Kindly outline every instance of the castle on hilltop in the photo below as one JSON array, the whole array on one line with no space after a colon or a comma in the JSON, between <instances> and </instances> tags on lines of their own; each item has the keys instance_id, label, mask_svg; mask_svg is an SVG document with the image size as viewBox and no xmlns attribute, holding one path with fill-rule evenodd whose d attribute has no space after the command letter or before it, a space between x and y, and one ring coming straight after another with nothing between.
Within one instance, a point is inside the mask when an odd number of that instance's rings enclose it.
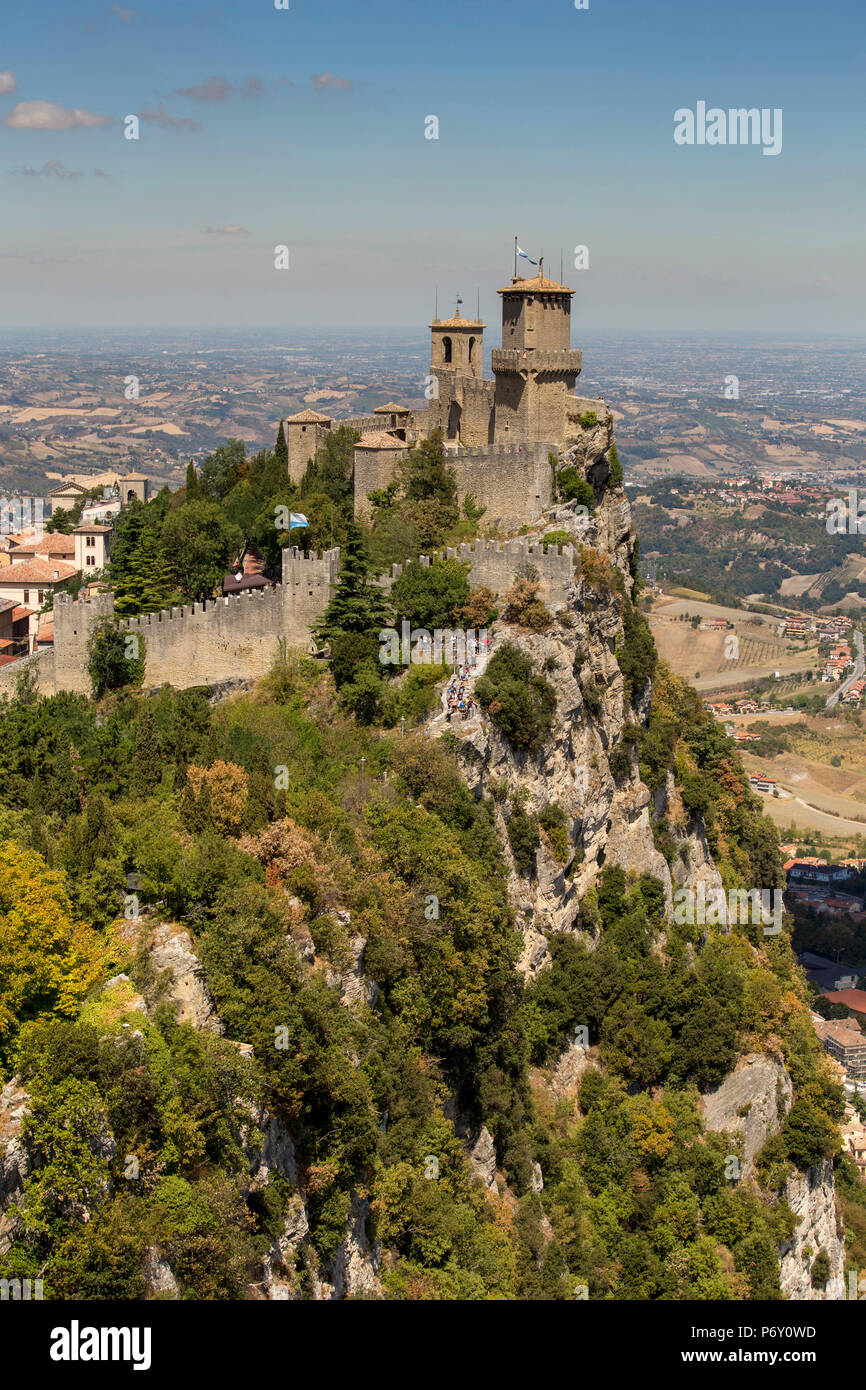
<instances>
[{"instance_id":1,"label":"castle on hilltop","mask_svg":"<svg viewBox=\"0 0 866 1390\"><path fill-rule=\"evenodd\" d=\"M414 411L393 403L377 407L373 414L339 421L309 409L286 419L290 479L297 482L331 430L347 424L361 433L354 452L354 501L356 516L370 513L369 494L393 481L396 464L413 445L441 427L461 502L468 495L486 509L486 520L509 529L533 522L553 501L553 482L549 456L568 447L579 435L579 418L596 403L573 395L583 353L570 347L572 289L543 276L543 260L534 279L513 276L510 284L498 291L502 298L502 346L492 352L493 381L483 378L483 321L462 318L459 303L451 319L433 318L426 408Z\"/></svg>"},{"instance_id":2,"label":"castle on hilltop","mask_svg":"<svg viewBox=\"0 0 866 1390\"><path fill-rule=\"evenodd\" d=\"M340 421L308 409L285 421L290 477L297 482L332 429L348 424L360 434L354 449L354 508L361 517L370 511L369 493L386 487L395 477L395 466L413 445L441 429L461 501L470 496L485 510L485 521L511 531L536 522L554 501L554 463L573 444L582 444L581 464L593 463L586 475L598 489L610 472L604 458L611 420L597 421L598 402L572 394L582 365L582 352L570 348L571 289L543 276L543 261L535 278L514 277L502 290L502 346L492 352L493 381L483 379L483 321L463 318L458 307L450 319L433 318L426 408L415 410L393 403L377 407L370 415ZM309 649L312 629L335 591L341 561L338 549L305 555L293 546L283 549L281 584L119 621L128 638L138 638L145 658L145 687L167 683L177 688L262 677L269 669L279 644ZM54 598L54 645L0 670L0 694L14 694L22 667L27 664L42 693L65 690L89 693L88 643L98 623L116 618L113 593L73 601L62 592ZM529 563L537 573L545 603L566 603L574 577L574 550L515 537L507 541L481 539L445 553L466 563L472 582L502 596ZM597 436L594 454L586 455L587 430ZM387 587L399 574L400 565L381 579Z\"/></svg>"}]
</instances>

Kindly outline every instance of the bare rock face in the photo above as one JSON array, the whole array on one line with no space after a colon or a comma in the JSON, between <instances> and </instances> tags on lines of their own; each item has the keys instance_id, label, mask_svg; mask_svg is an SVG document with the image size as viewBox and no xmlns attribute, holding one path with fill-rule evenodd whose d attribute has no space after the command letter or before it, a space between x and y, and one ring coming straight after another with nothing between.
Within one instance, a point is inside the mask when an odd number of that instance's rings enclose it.
<instances>
[{"instance_id":1,"label":"bare rock face","mask_svg":"<svg viewBox=\"0 0 866 1390\"><path fill-rule=\"evenodd\" d=\"M591 1065L587 1048L574 1041L561 1053L552 1077L551 1088L557 1100L575 1096L586 1067Z\"/></svg>"},{"instance_id":2,"label":"bare rock face","mask_svg":"<svg viewBox=\"0 0 866 1390\"><path fill-rule=\"evenodd\" d=\"M151 946L151 956L157 972L168 972L169 980L168 997L178 1005L178 1021L191 1023L196 1029L207 1029L221 1035L223 1030L211 995L207 986L203 967L194 953L192 940L187 932L173 923L162 923L154 933Z\"/></svg>"},{"instance_id":3,"label":"bare rock face","mask_svg":"<svg viewBox=\"0 0 866 1390\"><path fill-rule=\"evenodd\" d=\"M316 1301L338 1300L359 1295L377 1296L381 1294L379 1272L381 1265L381 1243L369 1241L366 1228L370 1208L368 1199L354 1194L347 1222L346 1234L332 1260L323 1269L321 1278L314 1280L314 1297Z\"/></svg>"},{"instance_id":4,"label":"bare rock face","mask_svg":"<svg viewBox=\"0 0 866 1390\"><path fill-rule=\"evenodd\" d=\"M259 1283L246 1286L250 1299L272 1301L296 1301L302 1298L301 1288L294 1267L297 1250L309 1230L306 1207L300 1194L293 1194L285 1217L282 1231L263 1260L263 1278Z\"/></svg>"},{"instance_id":5,"label":"bare rock face","mask_svg":"<svg viewBox=\"0 0 866 1390\"><path fill-rule=\"evenodd\" d=\"M367 939L362 935L355 935L349 943L350 963L340 970L329 969L326 976L328 986L338 989L341 1001L346 1007L373 1006L378 998L379 986L365 975L363 958ZM339 915L348 919L350 915L346 912Z\"/></svg>"},{"instance_id":6,"label":"bare rock face","mask_svg":"<svg viewBox=\"0 0 866 1390\"><path fill-rule=\"evenodd\" d=\"M284 1176L294 1187L298 1183L298 1168L293 1140L282 1118L262 1107L257 1110L250 1106L250 1125L244 1124L240 1134L241 1143L249 1164L251 1187L261 1187L267 1184L272 1170Z\"/></svg>"},{"instance_id":7,"label":"bare rock face","mask_svg":"<svg viewBox=\"0 0 866 1390\"><path fill-rule=\"evenodd\" d=\"M23 1183L31 1171L30 1156L21 1139L21 1128L30 1098L27 1092L21 1087L17 1078L12 1078L0 1092L0 1255L6 1254L14 1240L18 1224L16 1207Z\"/></svg>"},{"instance_id":8,"label":"bare rock face","mask_svg":"<svg viewBox=\"0 0 866 1390\"><path fill-rule=\"evenodd\" d=\"M611 826L604 842L605 859L617 864L628 872L633 871L638 874L647 873L659 879L664 884L668 910L672 912L673 904L668 865L663 855L655 848L650 817L651 794L641 782L617 792L611 804L610 813Z\"/></svg>"},{"instance_id":9,"label":"bare rock face","mask_svg":"<svg viewBox=\"0 0 866 1390\"><path fill-rule=\"evenodd\" d=\"M148 1299L173 1300L181 1299L180 1287L169 1264L164 1258L158 1245L147 1248L145 1257L144 1276Z\"/></svg>"},{"instance_id":10,"label":"bare rock face","mask_svg":"<svg viewBox=\"0 0 866 1390\"><path fill-rule=\"evenodd\" d=\"M805 1174L797 1174L787 1182L780 1195L785 1199L799 1221L791 1241L780 1249L780 1278L782 1290L787 1298L794 1301L845 1300L844 1265L844 1232L837 1216L832 1161L828 1159L817 1167L808 1169ZM812 1284L812 1270L816 1256L821 1250L828 1256L831 1274L826 1283L817 1287Z\"/></svg>"},{"instance_id":11,"label":"bare rock face","mask_svg":"<svg viewBox=\"0 0 866 1390\"><path fill-rule=\"evenodd\" d=\"M496 1154L494 1140L486 1126L482 1126L475 1139L467 1149L468 1160L473 1176L480 1179L493 1193L498 1193L498 1186L495 1175L496 1169Z\"/></svg>"},{"instance_id":12,"label":"bare rock face","mask_svg":"<svg viewBox=\"0 0 866 1390\"><path fill-rule=\"evenodd\" d=\"M17 1078L12 1078L0 1092L0 1211L4 1210L30 1172L30 1161L26 1150L20 1139L21 1126L30 1100L29 1094L21 1087Z\"/></svg>"},{"instance_id":13,"label":"bare rock face","mask_svg":"<svg viewBox=\"0 0 866 1390\"><path fill-rule=\"evenodd\" d=\"M740 1061L734 1069L716 1089L702 1096L705 1127L709 1130L729 1132L742 1135L744 1140L744 1160L742 1177L751 1175L755 1158L768 1139L780 1130L792 1100L792 1084L782 1060L761 1054L751 1054Z\"/></svg>"}]
</instances>

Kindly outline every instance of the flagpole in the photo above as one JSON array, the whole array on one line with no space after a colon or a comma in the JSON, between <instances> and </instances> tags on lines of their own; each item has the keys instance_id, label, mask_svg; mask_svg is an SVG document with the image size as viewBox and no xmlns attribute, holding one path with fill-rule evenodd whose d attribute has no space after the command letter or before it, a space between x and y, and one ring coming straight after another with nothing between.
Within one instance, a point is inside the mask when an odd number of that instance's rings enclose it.
<instances>
[{"instance_id":1,"label":"flagpole","mask_svg":"<svg viewBox=\"0 0 866 1390\"><path fill-rule=\"evenodd\" d=\"M516 234L514 240L514 265L513 278L517 279L516 278L517 274L517 248L518 240Z\"/></svg>"}]
</instances>

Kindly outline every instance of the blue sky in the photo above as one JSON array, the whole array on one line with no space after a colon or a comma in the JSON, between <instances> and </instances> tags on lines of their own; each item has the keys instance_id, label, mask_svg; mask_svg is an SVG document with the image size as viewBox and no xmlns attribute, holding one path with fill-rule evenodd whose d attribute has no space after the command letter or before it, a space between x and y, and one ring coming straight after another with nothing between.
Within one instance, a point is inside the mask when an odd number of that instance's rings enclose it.
<instances>
[{"instance_id":1,"label":"blue sky","mask_svg":"<svg viewBox=\"0 0 866 1390\"><path fill-rule=\"evenodd\" d=\"M820 7L786 1L592 0L582 12L569 0L439 0L432 6L413 0L292 0L286 12L263 0L217 4L135 0L101 7L72 0L59 7L7 6L0 43L0 187L4 212L0 288L6 324L423 324L430 316L435 285L444 309L457 291L495 322L497 288L510 276L513 235L557 277L563 249L566 281L576 286L575 320L594 330L734 330L812 334L862 329L864 191L863 0L829 0ZM721 107L783 108L783 149L774 159L753 146L679 147L673 141L674 111L701 102ZM140 140L123 139L123 117L142 113ZM570 268L577 244L589 246L589 271ZM276 244L290 247L291 269L272 268ZM439 119L439 140L423 138L428 114Z\"/></svg>"}]
</instances>

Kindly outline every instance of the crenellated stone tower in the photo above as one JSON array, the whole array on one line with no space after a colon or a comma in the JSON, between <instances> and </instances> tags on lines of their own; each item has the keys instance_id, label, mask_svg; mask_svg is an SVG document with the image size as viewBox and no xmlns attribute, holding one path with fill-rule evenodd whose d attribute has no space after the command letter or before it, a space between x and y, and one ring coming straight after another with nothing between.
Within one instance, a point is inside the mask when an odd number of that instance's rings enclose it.
<instances>
[{"instance_id":1,"label":"crenellated stone tower","mask_svg":"<svg viewBox=\"0 0 866 1390\"><path fill-rule=\"evenodd\" d=\"M582 352L571 348L571 298L575 291L543 276L543 261L538 276L528 280L515 276L509 285L497 291L502 297L502 347L492 352L492 365L495 378L494 407L494 441L498 444L511 443L530 444L541 440L565 443L569 434L568 415L576 381L582 366Z\"/></svg>"}]
</instances>

